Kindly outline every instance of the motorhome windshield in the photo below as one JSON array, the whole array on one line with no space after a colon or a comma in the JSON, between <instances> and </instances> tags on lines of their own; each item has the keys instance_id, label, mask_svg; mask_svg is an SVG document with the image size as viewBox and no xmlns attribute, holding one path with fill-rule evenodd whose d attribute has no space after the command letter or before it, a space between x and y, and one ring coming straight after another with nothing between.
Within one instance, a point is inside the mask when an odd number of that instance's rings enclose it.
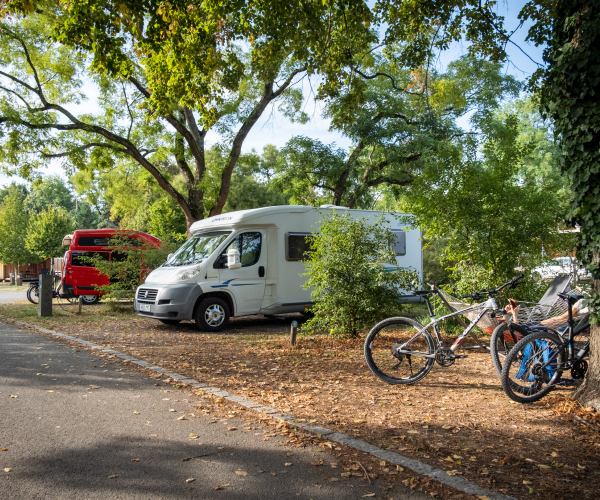
<instances>
[{"instance_id":1,"label":"motorhome windshield","mask_svg":"<svg viewBox=\"0 0 600 500\"><path fill-rule=\"evenodd\" d=\"M168 259L161 267L170 267L191 265L200 263L210 256L214 251L227 237L232 232L228 231L219 231L217 232L212 232L199 234L192 237L175 252Z\"/></svg>"}]
</instances>

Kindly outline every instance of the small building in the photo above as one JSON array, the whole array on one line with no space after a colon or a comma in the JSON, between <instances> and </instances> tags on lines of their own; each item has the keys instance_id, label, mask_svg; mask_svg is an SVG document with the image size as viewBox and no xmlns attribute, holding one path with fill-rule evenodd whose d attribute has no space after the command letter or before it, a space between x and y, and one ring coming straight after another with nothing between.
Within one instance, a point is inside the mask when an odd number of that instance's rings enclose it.
<instances>
[{"instance_id":1,"label":"small building","mask_svg":"<svg viewBox=\"0 0 600 500\"><path fill-rule=\"evenodd\" d=\"M19 268L14 264L6 264L0 263L0 281L9 281L11 273L20 274L24 282L25 281L30 281L38 278L40 274L50 273L51 259L46 260L36 264L26 263L19 264ZM62 272L63 258L54 258L54 266L55 272Z\"/></svg>"}]
</instances>

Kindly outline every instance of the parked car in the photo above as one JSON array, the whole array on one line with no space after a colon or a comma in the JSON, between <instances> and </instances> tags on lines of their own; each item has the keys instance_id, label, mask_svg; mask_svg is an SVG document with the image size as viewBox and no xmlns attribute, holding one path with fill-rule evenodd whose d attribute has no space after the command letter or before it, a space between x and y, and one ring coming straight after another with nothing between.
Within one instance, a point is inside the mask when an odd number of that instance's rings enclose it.
<instances>
[{"instance_id":1,"label":"parked car","mask_svg":"<svg viewBox=\"0 0 600 500\"><path fill-rule=\"evenodd\" d=\"M62 273L63 285L61 296L70 297L82 296L83 301L87 304L94 304L98 302L102 293L96 287L109 284L109 278L103 275L84 258L93 255L97 255L108 261L117 257L117 252L110 252L109 239L119 235L131 240L131 246L140 246L147 245L158 248L162 242L150 234L137 231L127 231L116 229L98 229L96 230L77 230L71 235L67 235L63 240L63 246L69 246L69 250L65 253Z\"/></svg>"},{"instance_id":2,"label":"parked car","mask_svg":"<svg viewBox=\"0 0 600 500\"><path fill-rule=\"evenodd\" d=\"M268 315L297 312L304 312L311 307L311 291L301 287L306 280L304 259L310 245L307 240L323 215L337 211L374 221L377 216L384 215L397 236L393 247L396 254L397 265L391 268L413 268L422 280L422 251L420 229L410 229L398 223L393 215L379 211L351 210L341 207L325 206L318 209L308 206L276 206L241 211L210 217L193 224L190 229L192 235L163 265L151 272L136 292L135 309L139 315L154 318L166 324L175 324L181 321L194 319L198 327L205 331L219 331L226 327L230 317L258 314Z\"/></svg>"},{"instance_id":3,"label":"parked car","mask_svg":"<svg viewBox=\"0 0 600 500\"><path fill-rule=\"evenodd\" d=\"M552 279L557 276L564 275L575 275L580 279L586 279L592 277L591 273L579 265L576 259L568 256L564 257L559 257L555 258L551 261L544 264L533 269L532 273L538 273L542 279Z\"/></svg>"}]
</instances>

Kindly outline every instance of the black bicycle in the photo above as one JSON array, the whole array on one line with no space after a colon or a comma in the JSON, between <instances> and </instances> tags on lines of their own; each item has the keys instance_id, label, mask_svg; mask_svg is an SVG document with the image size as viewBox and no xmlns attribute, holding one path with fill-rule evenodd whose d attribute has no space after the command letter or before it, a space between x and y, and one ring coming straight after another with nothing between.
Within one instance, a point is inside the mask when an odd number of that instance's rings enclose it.
<instances>
[{"instance_id":1,"label":"black bicycle","mask_svg":"<svg viewBox=\"0 0 600 500\"><path fill-rule=\"evenodd\" d=\"M588 363L584 358L589 355L589 340L576 346L575 337L590 327L589 322L575 327L572 312L572 305L585 297L581 295L571 295L559 292L558 296L566 300L568 305L568 315L567 328L562 335L554 329L546 327L529 334L517 342L508 354L503 365L501 379L504 392L514 401L521 403L529 403L537 401L558 385L564 383L561 379L563 372L569 370L572 378L576 380L583 379L588 367Z\"/></svg>"},{"instance_id":2,"label":"black bicycle","mask_svg":"<svg viewBox=\"0 0 600 500\"><path fill-rule=\"evenodd\" d=\"M62 298L73 304L77 302L78 298L69 293L61 293L62 284L63 284L60 273L55 273L55 284L58 280L58 284L53 290L52 298ZM29 287L26 293L27 299L33 304L38 304L39 300L39 280L29 282Z\"/></svg>"}]
</instances>

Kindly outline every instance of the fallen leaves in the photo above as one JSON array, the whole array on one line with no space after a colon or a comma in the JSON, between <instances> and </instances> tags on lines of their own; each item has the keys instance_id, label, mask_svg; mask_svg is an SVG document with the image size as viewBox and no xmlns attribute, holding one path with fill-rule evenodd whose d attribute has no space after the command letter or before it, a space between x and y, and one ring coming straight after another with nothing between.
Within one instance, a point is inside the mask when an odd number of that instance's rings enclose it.
<instances>
[{"instance_id":1,"label":"fallen leaves","mask_svg":"<svg viewBox=\"0 0 600 500\"><path fill-rule=\"evenodd\" d=\"M141 413L137 411L134 411L133 414L138 415Z\"/></svg>"},{"instance_id":2,"label":"fallen leaves","mask_svg":"<svg viewBox=\"0 0 600 500\"><path fill-rule=\"evenodd\" d=\"M227 427L226 430L229 431L234 431L238 429L235 427Z\"/></svg>"},{"instance_id":3,"label":"fallen leaves","mask_svg":"<svg viewBox=\"0 0 600 500\"><path fill-rule=\"evenodd\" d=\"M285 465L284 463L285 467L289 467L293 465L292 463L285 463Z\"/></svg>"},{"instance_id":4,"label":"fallen leaves","mask_svg":"<svg viewBox=\"0 0 600 500\"><path fill-rule=\"evenodd\" d=\"M195 478L189 478L185 480L186 483L190 483L195 481Z\"/></svg>"},{"instance_id":5,"label":"fallen leaves","mask_svg":"<svg viewBox=\"0 0 600 500\"><path fill-rule=\"evenodd\" d=\"M140 458L135 458L130 460L133 462L139 462L140 460Z\"/></svg>"},{"instance_id":6,"label":"fallen leaves","mask_svg":"<svg viewBox=\"0 0 600 500\"><path fill-rule=\"evenodd\" d=\"M179 417L178 416L177 420L188 420L187 417L186 417L183 415Z\"/></svg>"},{"instance_id":7,"label":"fallen leaves","mask_svg":"<svg viewBox=\"0 0 600 500\"><path fill-rule=\"evenodd\" d=\"M239 471L235 471L235 474L239 476L247 476L249 472L243 471L237 470Z\"/></svg>"},{"instance_id":8,"label":"fallen leaves","mask_svg":"<svg viewBox=\"0 0 600 500\"><path fill-rule=\"evenodd\" d=\"M114 474L107 477L110 479L113 479L119 477L119 475L118 474Z\"/></svg>"},{"instance_id":9,"label":"fallen leaves","mask_svg":"<svg viewBox=\"0 0 600 500\"><path fill-rule=\"evenodd\" d=\"M18 395L10 395L10 398L18 398Z\"/></svg>"},{"instance_id":10,"label":"fallen leaves","mask_svg":"<svg viewBox=\"0 0 600 500\"><path fill-rule=\"evenodd\" d=\"M3 469L3 471L9 473L7 472L12 472L13 469L9 467L7 467Z\"/></svg>"},{"instance_id":11,"label":"fallen leaves","mask_svg":"<svg viewBox=\"0 0 600 500\"><path fill-rule=\"evenodd\" d=\"M223 489L230 486L228 485L230 484L225 484L223 485L219 485L214 488L215 490L219 490Z\"/></svg>"},{"instance_id":12,"label":"fallen leaves","mask_svg":"<svg viewBox=\"0 0 600 500\"><path fill-rule=\"evenodd\" d=\"M198 439L199 436L195 434L190 434L189 439Z\"/></svg>"}]
</instances>

